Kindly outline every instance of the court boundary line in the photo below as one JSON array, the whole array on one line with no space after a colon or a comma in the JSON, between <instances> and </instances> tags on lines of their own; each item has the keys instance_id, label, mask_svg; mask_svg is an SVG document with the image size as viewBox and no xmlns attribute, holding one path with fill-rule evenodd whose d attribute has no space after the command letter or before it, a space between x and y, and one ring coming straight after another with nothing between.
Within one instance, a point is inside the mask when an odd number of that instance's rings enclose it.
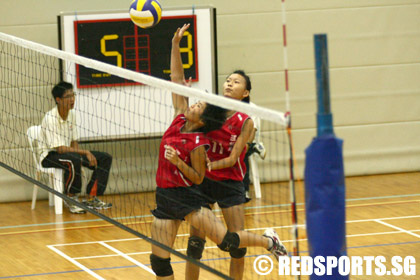
<instances>
[{"instance_id":1,"label":"court boundary line","mask_svg":"<svg viewBox=\"0 0 420 280\"><path fill-rule=\"evenodd\" d=\"M372 233L358 234L346 235L346 238L360 237L367 236L381 235L394 234L402 234L405 232L397 231L392 231L390 232L378 232ZM84 259L101 258L112 257L116 257L119 255L99 255L95 256L79 257L73 259ZM140 255L151 254L151 251L145 251L141 252L125 253L127 255ZM218 249L218 247L216 246L206 246L205 249ZM282 243L287 243L294 242L294 240L282 240ZM302 238L298 239L299 242L303 241L307 241L307 238ZM406 232L420 232L420 229L416 230L410 230ZM180 249L176 249L176 251L185 251L188 249L181 248ZM306 252L304 251L299 251L302 252ZM350 248L352 247L347 247Z\"/></svg>"},{"instance_id":2,"label":"court boundary line","mask_svg":"<svg viewBox=\"0 0 420 280\"><path fill-rule=\"evenodd\" d=\"M103 242L98 243L113 251L119 255L135 264L140 267L147 271L153 275L155 275L155 274L152 269L148 267L143 264L132 258L126 254L115 248Z\"/></svg>"},{"instance_id":3,"label":"court boundary line","mask_svg":"<svg viewBox=\"0 0 420 280\"><path fill-rule=\"evenodd\" d=\"M0 232L0 236L37 233L43 232L62 231L68 230L85 229L90 228L113 227L113 224L106 223L101 225L82 226L57 228L43 229L23 231L7 232ZM346 205L346 209L348 208L363 207L372 206L387 205L396 204L419 203L420 200L410 200L406 201L393 201L381 203L360 204L350 205ZM290 208L289 210L284 210L264 212L251 212L245 213L245 216L255 215L272 214L287 212L291 212ZM141 224L151 223L153 221L140 221L136 222L123 223L124 225ZM299 212L305 211L304 207L296 210ZM221 217L218 213L217 217ZM107 221L101 220L103 223ZM0 230L2 229L0 226Z\"/></svg>"},{"instance_id":4,"label":"court boundary line","mask_svg":"<svg viewBox=\"0 0 420 280\"><path fill-rule=\"evenodd\" d=\"M366 236L370 236L392 234L399 234L406 233L420 238L420 236L412 232L420 232L420 229L410 230L405 230L387 223L383 222L385 226L389 226L392 228L397 229L397 231L383 232L366 233L356 234L346 234L346 238L350 238ZM83 242L71 243L48 245L51 246L72 246L88 244L99 244L111 242L123 242L128 241L143 240L140 238L133 238L129 239L123 239L119 240L117 239L101 241L95 241ZM412 218L419 218L420 215L411 215L409 216L391 217L367 219L363 219L347 221L345 222L347 223L378 222L384 220L409 219ZM117 253L117 255L102 255L96 256L78 257L73 259L89 259L96 258L115 257L124 255L128 256L133 255L138 255L151 254L151 251L136 252L130 253L123 253L115 249L122 254ZM277 226L271 227L276 229L293 228L293 226ZM250 228L245 231L251 231L264 230L267 228ZM185 237L189 236L189 232L185 234L177 234L177 237ZM217 249L217 246L208 246L204 249ZM307 241L307 238L301 238L296 241L300 242ZM295 240L282 240L283 243L289 243ZM186 248L179 248L175 251L186 251ZM304 227L306 226L300 223L299 227Z\"/></svg>"},{"instance_id":5,"label":"court boundary line","mask_svg":"<svg viewBox=\"0 0 420 280\"><path fill-rule=\"evenodd\" d=\"M47 248L51 249L52 251L56 253L60 256L64 258L84 271L95 278L101 280L107 280L94 272L90 269L80 263L67 255L61 251L53 247L55 246L52 245L47 245Z\"/></svg>"},{"instance_id":6,"label":"court boundary line","mask_svg":"<svg viewBox=\"0 0 420 280\"><path fill-rule=\"evenodd\" d=\"M49 245L45 245L50 249L55 252L60 256L74 264L82 270L65 271L50 273L13 276L0 277L0 279L7 279L33 276L37 276L58 274L80 272L86 272L88 273L97 279L104 279L92 270L106 270L123 268L138 267L139 265L132 261L136 265L130 266L113 267L89 269L78 262L77 259L113 257L121 256L127 259L133 259L128 255L149 254L151 251L130 253L124 253L105 243L108 242L119 242L137 240L143 240L140 238L130 238L126 239L115 239L104 241L97 241L81 242ZM93 244L97 243L102 245L106 244L106 247L111 247L118 251L117 255L109 255L72 258L70 257L54 246L71 246L87 244ZM377 235L392 234L409 234L420 238L420 235L415 234L412 232L420 232L420 229L410 230L405 230L399 227L398 227L382 221L385 220L391 220L402 219L419 218L420 215L409 215L411 216L388 217L372 219L363 219L346 221L346 223L376 222L395 229L397 231L387 232L381 232L361 234L346 235L346 238ZM420 241L411 241L411 242L379 244L374 244L359 246L347 247L348 251L350 249L366 248L373 247L388 246L407 245L420 243ZM204 259L201 261L211 261L229 259L228 258L208 259ZM142 268L146 267L148 272L150 264L142 264L140 267ZM277 226L276 228L289 228L292 226ZM262 230L266 228L254 228L246 230ZM205 249L214 249L218 246L209 246ZM186 249L182 248L177 251L186 251ZM182 263L186 261L178 261L173 263ZM292 240L286 240L282 242L292 242ZM308 239L300 239L298 241L305 241ZM188 234L180 234L179 236L185 236ZM308 251L301 251L298 253L305 253ZM247 256L248 257L256 257L253 255ZM302 227L305 225L298 225Z\"/></svg>"},{"instance_id":7,"label":"court boundary line","mask_svg":"<svg viewBox=\"0 0 420 280\"><path fill-rule=\"evenodd\" d=\"M105 270L116 269L114 267L89 269L77 261L75 260L85 258L87 257L73 258L70 257L53 246L64 246L90 244L97 243L103 245L102 243L109 242L119 242L133 240L144 240L138 237L136 238L120 239L116 239L104 241L95 241L72 243L50 245L46 245L47 247L55 252L78 267L83 270L37 274L30 274L34 276L80 272L87 272L97 279L105 279L93 272L95 270ZM384 222L385 221L401 219L419 218L420 215L410 215L412 216L390 217L367 219L363 219L347 221L345 222L348 223L375 222L394 229L397 231L346 235L346 238L377 235L392 234L408 234L415 237L420 238L420 235L416 234L420 229L406 230L400 227ZM352 208L355 207L372 206L393 204L400 203L418 203L420 200L409 200L407 201L391 201L387 202L347 205ZM347 249L367 248L371 247L416 244L420 243L420 240L411 242L380 244L372 244L360 246L347 247ZM94 256L89 258L112 257L110 256L117 257L119 256L132 259L129 255L147 254L151 252L123 253L109 245L112 249L113 248L121 253L116 255ZM105 225L96 225L94 226L67 228L67 229L72 229L95 228L102 227ZM250 214L261 214L272 213L272 211L262 212L247 213ZM275 228L293 228L292 224L287 226L272 227ZM250 231L257 230L263 230L267 228L254 228L250 229L245 229ZM0 279L14 278L26 276L22 276L0 277ZM138 267L140 266L134 263L138 261L130 261L136 265L125 267ZM230 256L226 258L218 258L212 260L217 260L230 259ZM210 246L205 249L214 249L218 246ZM149 268L150 264L146 265L142 263L142 266ZM181 263L186 261L181 260L173 263ZM82 223L87 222L92 222L93 220L88 221L78 221ZM189 234L180 234L179 236L189 236ZM186 251L186 249L179 249L176 251ZM300 224L299 227L305 227L305 224ZM308 239L298 239L298 241L304 241ZM210 261L213 259L206 259L202 261ZM90 273L96 274L100 278L98 278ZM354 199L354 201L359 200L367 200L365 199ZM286 240L285 242L292 242L292 240ZM61 223L49 223L52 225ZM301 254L308 251L300 251ZM285 212L281 210L275 212ZM72 221L67 223L72 223L77 221ZM267 207L258 207L262 209ZM95 221L104 221L99 219ZM253 257L253 255L249 255L248 257ZM408 196L416 196L414 195L405 195ZM54 249L50 248L49 246L54 247ZM144 221L142 223L149 223ZM396 197L400 197L398 194ZM253 209L251 207L247 209ZM305 209L301 209L302 212ZM122 266L118 268L124 268Z\"/></svg>"},{"instance_id":8,"label":"court boundary line","mask_svg":"<svg viewBox=\"0 0 420 280\"><path fill-rule=\"evenodd\" d=\"M40 226L54 226L58 225L83 223L98 222L103 222L103 219L90 219L88 220L67 221L61 222L46 223L34 224L22 225L4 226L0 226L0 230L4 229L17 228L33 227ZM420 196L420 193L416 194L397 195L387 196L370 197L364 198L355 198L347 199L344 201L349 202L353 201L372 200L398 198L411 197ZM254 209L259 209L270 208L290 206L290 204L274 204L270 205L251 206L245 207L245 210ZM141 218L154 217L151 215L140 215L134 216L118 217L112 219L119 220L124 219ZM295 203L299 206L304 205L304 203ZM220 209L216 209L215 212L220 212ZM412 201L418 201L417 199ZM406 201L409 202L411 201Z\"/></svg>"},{"instance_id":9,"label":"court boundary line","mask_svg":"<svg viewBox=\"0 0 420 280\"><path fill-rule=\"evenodd\" d=\"M401 228L390 224L378 219L379 220L375 220L375 222L379 223L384 225L395 229L401 232L409 234L418 238L420 238L420 235L418 235L414 233L410 232L412 231L405 230Z\"/></svg>"},{"instance_id":10,"label":"court boundary line","mask_svg":"<svg viewBox=\"0 0 420 280\"><path fill-rule=\"evenodd\" d=\"M69 271L53 272L33 274L21 275L8 276L0 277L0 279L9 279L27 277L41 276L46 275L63 274L79 272L83 272L83 270L71 270ZM420 241L413 241L411 242L401 242L395 243L377 244L358 246L349 247L346 249L354 249L374 247L389 246L408 245L415 244L419 244L420 242ZM97 268L91 269L96 271L99 270L108 270L117 269L134 268L138 266L133 265L131 266L106 267L101 268ZM214 261L219 260L219 259L204 259L201 261ZM174 264L183 263L186 261L177 261L175 262L170 262ZM257 255L250 255L244 257L250 257L257 257ZM227 258L220 258L221 261L222 260L226 259L230 259L230 257L225 257ZM300 251L300 253L306 253L309 251ZM420 231L420 230L414 230L416 231ZM267 254L265 255L269 255L271 254Z\"/></svg>"},{"instance_id":11,"label":"court boundary line","mask_svg":"<svg viewBox=\"0 0 420 280\"><path fill-rule=\"evenodd\" d=\"M55 247L57 245L47 245L46 247L50 249L57 254L70 262L78 267L83 271L94 277L99 280L104 280L106 279L97 274L91 269L88 268L82 264L78 261L76 260L84 259L88 259L86 258L77 258L71 257ZM138 267L139 267L145 270L153 275L155 275L155 274L152 270L152 269L145 265L132 258L126 254L115 248L106 243L106 241L98 241L100 242L95 242L81 243L77 244L77 245L90 244L94 243L99 244L117 254L116 256L119 256L124 258L132 263ZM91 256L90 259L94 258L94 256ZM73 246L76 246L74 243Z\"/></svg>"},{"instance_id":12,"label":"court boundary line","mask_svg":"<svg viewBox=\"0 0 420 280\"><path fill-rule=\"evenodd\" d=\"M69 243L57 244L53 244L53 246L69 246L76 245L91 244L101 242L120 242L125 241L142 240L142 238L126 238L124 239L115 239L111 240L95 241L81 242ZM348 223L369 222L370 222L378 220L387 220L402 219L419 218L420 216L420 215L412 215L408 216L391 217L379 218L365 219L351 220L347 220L344 222ZM286 228L291 228L294 226L290 225L286 225L288 226L272 226L271 228L279 229ZM268 228L266 227L264 228L253 228L245 229L246 231L261 230L265 230ZM189 232L184 234L177 234L177 237L189 236ZM305 227L305 224L298 224L297 226L301 227ZM414 231L418 231L416 230L411 230Z\"/></svg>"}]
</instances>

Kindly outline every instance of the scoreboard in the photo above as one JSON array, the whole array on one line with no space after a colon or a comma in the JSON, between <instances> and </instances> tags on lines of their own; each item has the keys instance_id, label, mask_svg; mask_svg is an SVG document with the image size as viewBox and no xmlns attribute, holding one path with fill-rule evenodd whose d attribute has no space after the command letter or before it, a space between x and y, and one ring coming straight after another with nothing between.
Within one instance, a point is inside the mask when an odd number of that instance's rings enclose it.
<instances>
[{"instance_id":1,"label":"scoreboard","mask_svg":"<svg viewBox=\"0 0 420 280\"><path fill-rule=\"evenodd\" d=\"M172 39L177 29L187 23L191 24L180 43L180 48L185 77L192 77L192 87L210 92L217 92L217 54L216 9L210 6L191 7L176 7L163 9L161 21L153 28L143 29L135 25L131 20L127 10L113 11L93 11L63 12L58 16L59 46L63 51L155 77L170 80L170 62ZM60 63L60 72L63 80L72 83L78 94L74 110L78 121L80 141L98 141L161 136L172 121L172 103L171 92L146 85L96 69L85 67L74 62L70 59L62 59ZM159 117L159 121L151 122L151 115Z\"/></svg>"},{"instance_id":2,"label":"scoreboard","mask_svg":"<svg viewBox=\"0 0 420 280\"><path fill-rule=\"evenodd\" d=\"M74 20L75 53L82 56L160 78L170 80L170 59L172 38L177 28L186 23L190 23L190 27L185 34L180 43L180 47L185 77L192 77L193 81L198 81L198 73L196 19L196 15L180 16L162 17L160 23L152 28L146 29L139 28L128 18L92 20ZM136 83L107 73L77 65L76 70L77 84L78 88L96 87L101 86L131 85Z\"/></svg>"}]
</instances>

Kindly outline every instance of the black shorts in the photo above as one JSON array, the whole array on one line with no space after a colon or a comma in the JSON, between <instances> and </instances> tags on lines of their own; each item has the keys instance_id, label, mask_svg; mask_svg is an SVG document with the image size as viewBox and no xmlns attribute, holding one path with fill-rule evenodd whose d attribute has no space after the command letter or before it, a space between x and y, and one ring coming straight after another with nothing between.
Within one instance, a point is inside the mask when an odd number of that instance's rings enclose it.
<instances>
[{"instance_id":1,"label":"black shorts","mask_svg":"<svg viewBox=\"0 0 420 280\"><path fill-rule=\"evenodd\" d=\"M199 187L204 199L207 204L213 204L217 202L220 208L228 208L233 206L242 204L246 202L245 189L242 181L227 180L221 181L214 181L204 177L203 183Z\"/></svg>"},{"instance_id":2,"label":"black shorts","mask_svg":"<svg viewBox=\"0 0 420 280\"><path fill-rule=\"evenodd\" d=\"M200 191L196 185L189 187L163 188L157 187L156 192L156 202L157 206L156 209L152 210L152 214L157 218L161 219L165 219L184 220L184 217L190 213L201 208L204 204L204 200L202 195Z\"/></svg>"}]
</instances>

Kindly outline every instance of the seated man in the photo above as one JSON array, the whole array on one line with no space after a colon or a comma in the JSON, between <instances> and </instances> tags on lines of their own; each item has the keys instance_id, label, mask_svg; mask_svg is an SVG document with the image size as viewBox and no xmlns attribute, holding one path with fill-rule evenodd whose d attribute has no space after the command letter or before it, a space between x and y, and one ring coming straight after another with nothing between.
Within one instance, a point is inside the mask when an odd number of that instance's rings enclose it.
<instances>
[{"instance_id":1,"label":"seated man","mask_svg":"<svg viewBox=\"0 0 420 280\"><path fill-rule=\"evenodd\" d=\"M56 105L53 109L46 113L41 125L41 135L39 145L42 151L40 161L42 166L46 168L60 168L64 170L64 192L74 200L78 201L78 195L81 191L81 166L87 167L93 171L92 177L86 188L87 198L83 203L88 207L94 209L103 209L110 208L112 204L101 201L96 195L103 195L106 189L108 179L112 161L111 155L103 152L91 151L80 149L77 141L78 137L76 119L73 109L75 102L75 95L72 84L65 82L59 82L52 90L52 94L55 101ZM65 202L71 213L86 213L83 209L74 204Z\"/></svg>"}]
</instances>

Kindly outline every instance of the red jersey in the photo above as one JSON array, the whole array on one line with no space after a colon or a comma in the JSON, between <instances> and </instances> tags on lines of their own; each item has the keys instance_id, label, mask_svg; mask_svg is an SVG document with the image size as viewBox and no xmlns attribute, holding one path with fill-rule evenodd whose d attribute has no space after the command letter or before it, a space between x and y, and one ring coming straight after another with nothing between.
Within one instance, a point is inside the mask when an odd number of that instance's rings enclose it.
<instances>
[{"instance_id":1,"label":"red jersey","mask_svg":"<svg viewBox=\"0 0 420 280\"><path fill-rule=\"evenodd\" d=\"M159 159L156 180L157 186L162 188L185 187L191 186L192 183L177 167L164 157L165 150L164 146L168 145L174 148L177 152L179 158L184 161L187 165L191 166L190 153L199 146L206 145L207 150L209 146L209 141L205 138L203 133L198 132L182 133L181 128L185 125L186 121L184 114L179 114L173 121L168 129L167 129L162 138L159 151Z\"/></svg>"},{"instance_id":2,"label":"red jersey","mask_svg":"<svg viewBox=\"0 0 420 280\"><path fill-rule=\"evenodd\" d=\"M226 120L221 129L207 133L207 137L210 142L210 148L207 153L208 156L211 161L216 161L225 158L229 156L242 130L244 123L250 117L243 113L236 112L236 113ZM229 180L242 181L246 172L246 167L244 161L246 150L245 147L234 166L227 168L216 170L206 171L206 177L216 181Z\"/></svg>"}]
</instances>

